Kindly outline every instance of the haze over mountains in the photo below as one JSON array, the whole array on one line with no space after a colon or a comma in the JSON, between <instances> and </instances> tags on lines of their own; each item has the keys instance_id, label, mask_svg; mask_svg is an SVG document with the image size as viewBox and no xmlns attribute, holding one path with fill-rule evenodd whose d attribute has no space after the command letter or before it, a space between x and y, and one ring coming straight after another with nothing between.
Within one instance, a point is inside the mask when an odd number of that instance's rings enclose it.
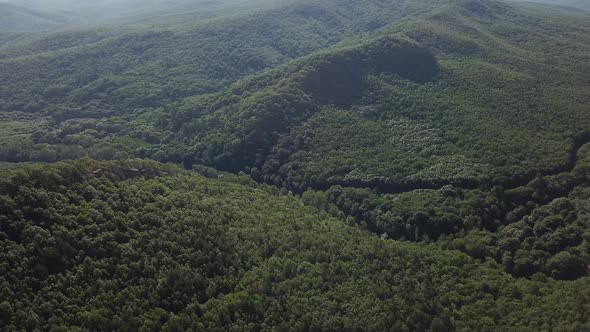
<instances>
[{"instance_id":1,"label":"haze over mountains","mask_svg":"<svg viewBox=\"0 0 590 332\"><path fill-rule=\"evenodd\" d=\"M526 2L546 4L551 5L567 7L584 9L585 10L590 10L590 2L589 2L585 0L514 0L517 1L521 1Z\"/></svg>"},{"instance_id":2,"label":"haze over mountains","mask_svg":"<svg viewBox=\"0 0 590 332\"><path fill-rule=\"evenodd\" d=\"M134 22L177 14L202 14L202 12L213 11L222 7L230 6L235 10L246 6L252 8L258 3L271 2L262 0L249 1L243 0L185 0L171 1L152 0L148 1L130 0L77 1L63 0L26 0L24 1L8 1L0 2L0 15L4 16L3 24L0 28L4 31L46 31L75 26L117 24Z\"/></svg>"},{"instance_id":3,"label":"haze over mountains","mask_svg":"<svg viewBox=\"0 0 590 332\"><path fill-rule=\"evenodd\" d=\"M407 331L492 330L590 330L590 116L590 13L574 0L533 2L485 0L97 1L29 1L0 3L0 325L12 330L91 329L114 330L384 330Z\"/></svg>"},{"instance_id":4,"label":"haze over mountains","mask_svg":"<svg viewBox=\"0 0 590 332\"><path fill-rule=\"evenodd\" d=\"M60 0L2 0L0 4L0 14L1 19L0 31L23 32L52 30L81 25L105 24L133 22L170 15L203 14L202 12L213 11L230 7L234 10L244 9L273 4L278 4L285 1L251 0L179 0L173 1L151 0L147 1L131 0L107 0L86 2L82 1ZM590 4L584 0L512 0L524 2L538 3L589 10Z\"/></svg>"},{"instance_id":5,"label":"haze over mountains","mask_svg":"<svg viewBox=\"0 0 590 332\"><path fill-rule=\"evenodd\" d=\"M288 3L287 1L252 0L178 0L173 2L157 0L144 1L134 0L106 0L89 2L64 0L30 0L20 1L2 0L0 4L0 31L9 32L25 32L57 30L79 26L84 26L133 23L148 20L155 20L162 23L162 18L171 15L196 19L200 18L215 17L225 10L226 15L232 12L237 13L245 11ZM586 0L512 0L527 3L537 3L588 10L590 6Z\"/></svg>"},{"instance_id":6,"label":"haze over mountains","mask_svg":"<svg viewBox=\"0 0 590 332\"><path fill-rule=\"evenodd\" d=\"M64 28L73 22L66 15L36 10L17 6L7 3L0 3L0 31L11 32L20 32L43 31Z\"/></svg>"}]
</instances>

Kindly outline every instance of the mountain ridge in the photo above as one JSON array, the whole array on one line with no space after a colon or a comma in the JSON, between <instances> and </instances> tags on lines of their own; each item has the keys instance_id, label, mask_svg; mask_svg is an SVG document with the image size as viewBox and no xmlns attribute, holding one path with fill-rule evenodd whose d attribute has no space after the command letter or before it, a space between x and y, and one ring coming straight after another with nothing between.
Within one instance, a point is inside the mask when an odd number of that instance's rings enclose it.
<instances>
[{"instance_id":1,"label":"mountain ridge","mask_svg":"<svg viewBox=\"0 0 590 332\"><path fill-rule=\"evenodd\" d=\"M72 21L67 16L54 13L35 10L7 3L0 2L0 32L33 32L57 29L67 27Z\"/></svg>"},{"instance_id":2,"label":"mountain ridge","mask_svg":"<svg viewBox=\"0 0 590 332\"><path fill-rule=\"evenodd\" d=\"M0 325L9 330L120 330L350 331L363 330L427 331L584 330L590 329L590 117L590 13L548 5L487 0L326 0L183 2L168 5L156 0L105 21L100 11L83 25L38 32L0 32ZM97 3L74 3L70 12L79 19L91 14ZM125 9L129 1L111 5Z\"/></svg>"}]
</instances>

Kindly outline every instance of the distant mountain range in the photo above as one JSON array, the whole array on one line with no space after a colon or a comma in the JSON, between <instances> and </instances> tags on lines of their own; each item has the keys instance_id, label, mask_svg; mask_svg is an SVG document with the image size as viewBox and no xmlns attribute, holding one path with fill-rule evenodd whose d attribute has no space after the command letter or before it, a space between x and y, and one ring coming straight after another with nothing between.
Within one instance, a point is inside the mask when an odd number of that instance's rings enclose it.
<instances>
[{"instance_id":1,"label":"distant mountain range","mask_svg":"<svg viewBox=\"0 0 590 332\"><path fill-rule=\"evenodd\" d=\"M546 4L551 5L568 7L585 9L586 10L590 10L590 1L586 0L513 0L511 1L516 1L536 3Z\"/></svg>"},{"instance_id":2,"label":"distant mountain range","mask_svg":"<svg viewBox=\"0 0 590 332\"><path fill-rule=\"evenodd\" d=\"M44 31L79 25L85 25L115 23L128 23L168 15L207 11L229 6L236 8L243 6L253 7L257 3L262 3L266 1L228 0L185 0L173 1L153 0L149 1L129 0L120 1L114 0L90 1L92 2L64 0L47 1L35 0L26 0L24 1L12 1L0 2L0 31Z\"/></svg>"},{"instance_id":3,"label":"distant mountain range","mask_svg":"<svg viewBox=\"0 0 590 332\"><path fill-rule=\"evenodd\" d=\"M24 32L43 31L63 28L75 22L75 20L64 14L43 11L22 7L7 3L0 3L0 32Z\"/></svg>"}]
</instances>

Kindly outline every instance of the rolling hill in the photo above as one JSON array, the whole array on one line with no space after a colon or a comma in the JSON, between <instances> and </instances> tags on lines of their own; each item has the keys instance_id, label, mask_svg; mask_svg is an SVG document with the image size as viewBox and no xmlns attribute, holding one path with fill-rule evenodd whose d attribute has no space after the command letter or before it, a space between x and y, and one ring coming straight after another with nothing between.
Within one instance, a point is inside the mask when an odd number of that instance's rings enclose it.
<instances>
[{"instance_id":1,"label":"rolling hill","mask_svg":"<svg viewBox=\"0 0 590 332\"><path fill-rule=\"evenodd\" d=\"M30 16L38 10L69 11L85 25L49 26L37 32L7 29L0 33L0 249L0 324L10 329L195 330L394 330L398 331L499 330L587 330L590 323L590 232L590 13L559 2L564 6L491 0L391 0L191 1L138 3L131 1L88 4L63 0L46 9L37 1L22 2ZM99 4L118 9L119 16L96 11ZM38 15L18 22L37 24Z\"/></svg>"},{"instance_id":2,"label":"rolling hill","mask_svg":"<svg viewBox=\"0 0 590 332\"><path fill-rule=\"evenodd\" d=\"M585 328L588 324L584 314L588 309L589 287L587 278L571 282L516 279L503 273L491 261L484 264L459 252L443 250L436 246L386 240L344 223L314 208L304 206L300 199L280 192L276 188L257 184L247 177L228 176L212 180L176 167L147 161L101 162L85 159L75 162L30 166L2 173L0 184L0 271L2 326L9 329L145 329L168 330L203 329L268 330L276 328L310 330L444 330Z\"/></svg>"},{"instance_id":3,"label":"rolling hill","mask_svg":"<svg viewBox=\"0 0 590 332\"><path fill-rule=\"evenodd\" d=\"M74 149L73 155L88 154L98 157L108 145L108 155L125 154L183 163L188 167L197 162L228 171L252 173L255 178L300 192L309 187L322 189L334 184L388 188L440 187L445 184L459 184L473 187L485 182L507 184L528 182L537 172L549 173L566 168L575 145L588 136L589 23L588 14L553 11L539 7L509 5L494 1L463 0L393 6L378 1L305 3L288 4L246 14L201 21L189 26L183 21L174 29L142 31L83 30L79 32L53 33L34 43L14 42L0 49L3 96L0 109L15 115L17 111L53 117L54 125L45 132L39 131L20 147L21 156L0 153L6 161L40 160L37 151L50 148L58 160L69 154L63 150ZM415 43L410 49L373 46L387 39ZM412 49L421 53L415 60Z\"/></svg>"}]
</instances>

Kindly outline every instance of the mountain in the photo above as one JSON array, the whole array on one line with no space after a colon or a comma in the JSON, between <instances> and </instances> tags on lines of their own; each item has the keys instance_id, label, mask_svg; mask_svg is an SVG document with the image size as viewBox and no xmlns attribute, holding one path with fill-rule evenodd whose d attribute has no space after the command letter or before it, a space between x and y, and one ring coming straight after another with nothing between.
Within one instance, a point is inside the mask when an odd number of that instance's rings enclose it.
<instances>
[{"instance_id":1,"label":"mountain","mask_svg":"<svg viewBox=\"0 0 590 332\"><path fill-rule=\"evenodd\" d=\"M159 112L158 108L194 95L219 91L246 75L258 72L337 43L349 36L374 30L389 20L413 15L428 6L419 3L405 8L376 3L372 6L351 2L343 6L336 1L322 3L297 3L193 22L184 16L171 21L164 27L157 24L123 29L96 28L50 33L43 36L27 36L0 48L1 94L0 110L17 121L22 112L56 119L54 130L68 123L73 124L83 117L87 121L110 121L109 128L135 128L139 130L134 136L152 135L157 141L164 131L151 120L141 124L121 127L114 122L127 121L122 118L137 119L153 118L150 112ZM44 148L53 134L37 129L35 139L21 140L18 156L8 152L1 158L7 161L40 160L29 154ZM123 146L135 150L147 145L135 137L120 133L110 137L122 140ZM50 145L72 156L79 156L79 142L65 143L52 140ZM121 144L113 142L108 144L110 151ZM15 151L10 145L5 150ZM65 156L61 151L58 158Z\"/></svg>"},{"instance_id":2,"label":"mountain","mask_svg":"<svg viewBox=\"0 0 590 332\"><path fill-rule=\"evenodd\" d=\"M62 28L70 24L71 20L68 16L64 15L30 9L6 3L0 3L0 33L11 32L26 32L43 31Z\"/></svg>"},{"instance_id":3,"label":"mountain","mask_svg":"<svg viewBox=\"0 0 590 332\"><path fill-rule=\"evenodd\" d=\"M544 4L563 7L568 7L582 9L586 10L590 10L590 4L588 1L582 0L512 0L515 1L523 1L527 2Z\"/></svg>"},{"instance_id":4,"label":"mountain","mask_svg":"<svg viewBox=\"0 0 590 332\"><path fill-rule=\"evenodd\" d=\"M217 2L104 2L104 8L120 8L115 16L88 3L62 2L82 22L43 32L0 32L0 246L0 320L10 330L390 330L410 331L489 330L589 330L590 195L590 12L565 6L490 0L351 0L229 1ZM47 10L62 11L57 1ZM36 9L41 2L22 3Z\"/></svg>"},{"instance_id":5,"label":"mountain","mask_svg":"<svg viewBox=\"0 0 590 332\"><path fill-rule=\"evenodd\" d=\"M53 118L53 125L20 144L21 156L4 151L0 158L9 161L39 160L38 150L53 146L55 158L88 154L98 157L108 146L108 155L127 154L186 164L204 164L228 171L252 173L255 178L300 192L310 187L318 189L333 185L378 186L382 189L435 188L448 183L476 187L483 183L510 185L526 182L539 172L548 173L566 168L570 162L573 146L587 138L589 125L587 116L589 33L588 14L553 11L542 7L516 6L494 1L461 0L390 5L376 1L354 2L332 1L288 4L235 16L231 15L187 25L186 21L153 30L87 30L51 34L27 45L32 36L0 48L2 111L32 113ZM405 61L415 53L423 54L409 63Z\"/></svg>"},{"instance_id":6,"label":"mountain","mask_svg":"<svg viewBox=\"0 0 590 332\"><path fill-rule=\"evenodd\" d=\"M34 10L49 12L65 15L76 18L78 25L108 24L138 21L170 15L184 13L191 13L215 10L229 7L233 10L245 7L252 7L258 4L270 3L266 0L177 0L173 1L155 0L144 1L136 0L107 0L91 1L53 0L49 1L41 0L20 0L18 1L8 1L9 3Z\"/></svg>"}]
</instances>

